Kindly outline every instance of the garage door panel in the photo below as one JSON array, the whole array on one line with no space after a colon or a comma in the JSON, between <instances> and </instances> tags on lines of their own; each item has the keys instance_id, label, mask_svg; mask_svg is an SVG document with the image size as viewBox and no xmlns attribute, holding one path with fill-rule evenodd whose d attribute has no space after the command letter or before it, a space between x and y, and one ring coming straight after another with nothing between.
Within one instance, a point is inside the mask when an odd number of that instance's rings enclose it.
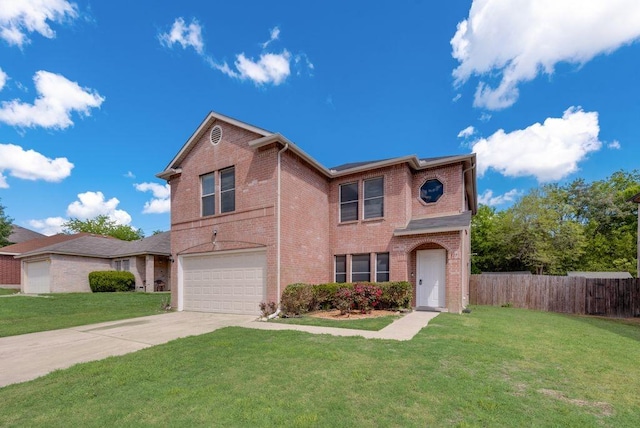
<instances>
[{"instance_id":1,"label":"garage door panel","mask_svg":"<svg viewBox=\"0 0 640 428\"><path fill-rule=\"evenodd\" d=\"M183 291L183 310L246 314L259 314L258 304L264 300L265 288L266 256L265 252L255 253L215 254L187 257L183 259L184 280Z\"/></svg>"},{"instance_id":2,"label":"garage door panel","mask_svg":"<svg viewBox=\"0 0 640 428\"><path fill-rule=\"evenodd\" d=\"M25 291L28 293L50 293L50 275L49 277L50 263L47 259L43 261L31 262L26 262L26 284Z\"/></svg>"}]
</instances>

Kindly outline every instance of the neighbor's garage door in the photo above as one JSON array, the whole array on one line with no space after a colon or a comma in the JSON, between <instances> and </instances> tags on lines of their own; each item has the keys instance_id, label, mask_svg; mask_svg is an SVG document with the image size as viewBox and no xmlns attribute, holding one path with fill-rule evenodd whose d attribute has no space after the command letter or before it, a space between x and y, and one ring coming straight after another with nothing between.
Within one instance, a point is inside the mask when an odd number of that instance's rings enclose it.
<instances>
[{"instance_id":1,"label":"neighbor's garage door","mask_svg":"<svg viewBox=\"0 0 640 428\"><path fill-rule=\"evenodd\" d=\"M39 293L50 293L50 284L49 271L50 263L47 259L43 261L31 262L25 263L26 268L25 289L25 293L30 293L34 294Z\"/></svg>"},{"instance_id":2,"label":"neighbor's garage door","mask_svg":"<svg viewBox=\"0 0 640 428\"><path fill-rule=\"evenodd\" d=\"M190 256L185 256L182 263L183 273L183 310L194 311L242 314L259 314L259 303L264 300L266 281L266 252L259 252Z\"/></svg>"}]
</instances>

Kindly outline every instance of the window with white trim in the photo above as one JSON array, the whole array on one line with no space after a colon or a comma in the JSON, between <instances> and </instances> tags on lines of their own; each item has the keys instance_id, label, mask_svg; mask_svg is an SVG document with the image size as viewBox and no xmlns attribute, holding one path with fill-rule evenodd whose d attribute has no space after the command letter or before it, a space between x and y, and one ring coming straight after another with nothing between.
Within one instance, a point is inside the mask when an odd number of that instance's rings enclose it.
<instances>
[{"instance_id":1,"label":"window with white trim","mask_svg":"<svg viewBox=\"0 0 640 428\"><path fill-rule=\"evenodd\" d=\"M201 176L201 207L202 216L209 216L215 214L215 173L212 172Z\"/></svg>"},{"instance_id":2,"label":"window with white trim","mask_svg":"<svg viewBox=\"0 0 640 428\"><path fill-rule=\"evenodd\" d=\"M336 255L335 258L335 283L346 283L347 279L347 272L346 255Z\"/></svg>"},{"instance_id":3,"label":"window with white trim","mask_svg":"<svg viewBox=\"0 0 640 428\"><path fill-rule=\"evenodd\" d=\"M117 260L114 262L115 270L120 271L129 271L130 265L130 260L128 259L124 259L122 260Z\"/></svg>"},{"instance_id":4,"label":"window with white trim","mask_svg":"<svg viewBox=\"0 0 640 428\"><path fill-rule=\"evenodd\" d=\"M348 183L340 185L340 222L353 221L358 220L358 182Z\"/></svg>"},{"instance_id":5,"label":"window with white trim","mask_svg":"<svg viewBox=\"0 0 640 428\"><path fill-rule=\"evenodd\" d=\"M376 253L376 282L385 282L389 281L389 253Z\"/></svg>"},{"instance_id":6,"label":"window with white trim","mask_svg":"<svg viewBox=\"0 0 640 428\"><path fill-rule=\"evenodd\" d=\"M220 196L221 194L220 212L222 213L235 211L235 168L231 167L220 171Z\"/></svg>"},{"instance_id":7,"label":"window with white trim","mask_svg":"<svg viewBox=\"0 0 640 428\"><path fill-rule=\"evenodd\" d=\"M374 178L375 179L364 180L363 185L364 192L363 190L364 197L363 201L364 209L363 218L366 219L384 217L384 177Z\"/></svg>"},{"instance_id":8,"label":"window with white trim","mask_svg":"<svg viewBox=\"0 0 640 428\"><path fill-rule=\"evenodd\" d=\"M351 282L366 282L370 281L371 277L370 262L370 254L358 254L351 256Z\"/></svg>"}]
</instances>

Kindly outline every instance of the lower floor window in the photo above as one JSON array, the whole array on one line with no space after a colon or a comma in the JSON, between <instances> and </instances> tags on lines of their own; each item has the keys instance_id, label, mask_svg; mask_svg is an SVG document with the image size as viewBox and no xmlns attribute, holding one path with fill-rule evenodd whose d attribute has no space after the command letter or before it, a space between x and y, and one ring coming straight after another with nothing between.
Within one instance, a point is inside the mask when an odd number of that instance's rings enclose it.
<instances>
[{"instance_id":1,"label":"lower floor window","mask_svg":"<svg viewBox=\"0 0 640 428\"><path fill-rule=\"evenodd\" d=\"M129 271L129 260L127 259L123 260L116 260L114 264L115 264L115 270L120 271Z\"/></svg>"},{"instance_id":2,"label":"lower floor window","mask_svg":"<svg viewBox=\"0 0 640 428\"><path fill-rule=\"evenodd\" d=\"M357 255L352 255L352 273L351 277L353 282L366 281L370 281L371 278L370 273L370 254L361 254Z\"/></svg>"},{"instance_id":3,"label":"lower floor window","mask_svg":"<svg viewBox=\"0 0 640 428\"><path fill-rule=\"evenodd\" d=\"M389 253L376 253L376 282L385 282L389 281Z\"/></svg>"},{"instance_id":4,"label":"lower floor window","mask_svg":"<svg viewBox=\"0 0 640 428\"><path fill-rule=\"evenodd\" d=\"M335 256L335 283L345 283L347 278L346 261L346 255Z\"/></svg>"}]
</instances>

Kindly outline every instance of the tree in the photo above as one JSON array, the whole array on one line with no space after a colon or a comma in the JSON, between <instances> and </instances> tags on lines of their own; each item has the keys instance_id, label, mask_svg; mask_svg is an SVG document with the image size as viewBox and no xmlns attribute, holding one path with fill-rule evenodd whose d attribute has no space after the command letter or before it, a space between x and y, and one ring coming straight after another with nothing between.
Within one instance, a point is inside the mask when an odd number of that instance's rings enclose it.
<instances>
[{"instance_id":1,"label":"tree","mask_svg":"<svg viewBox=\"0 0 640 428\"><path fill-rule=\"evenodd\" d=\"M64 232L68 234L73 233L85 232L99 235L110 236L127 241L132 241L144 238L143 230L134 228L128 225L120 225L105 215L100 215L92 219L82 220L72 218L63 224Z\"/></svg>"},{"instance_id":2,"label":"tree","mask_svg":"<svg viewBox=\"0 0 640 428\"><path fill-rule=\"evenodd\" d=\"M6 208L0 204L0 247L5 246L12 243L7 239L12 232L12 222L13 220L6 215L4 209Z\"/></svg>"}]
</instances>

